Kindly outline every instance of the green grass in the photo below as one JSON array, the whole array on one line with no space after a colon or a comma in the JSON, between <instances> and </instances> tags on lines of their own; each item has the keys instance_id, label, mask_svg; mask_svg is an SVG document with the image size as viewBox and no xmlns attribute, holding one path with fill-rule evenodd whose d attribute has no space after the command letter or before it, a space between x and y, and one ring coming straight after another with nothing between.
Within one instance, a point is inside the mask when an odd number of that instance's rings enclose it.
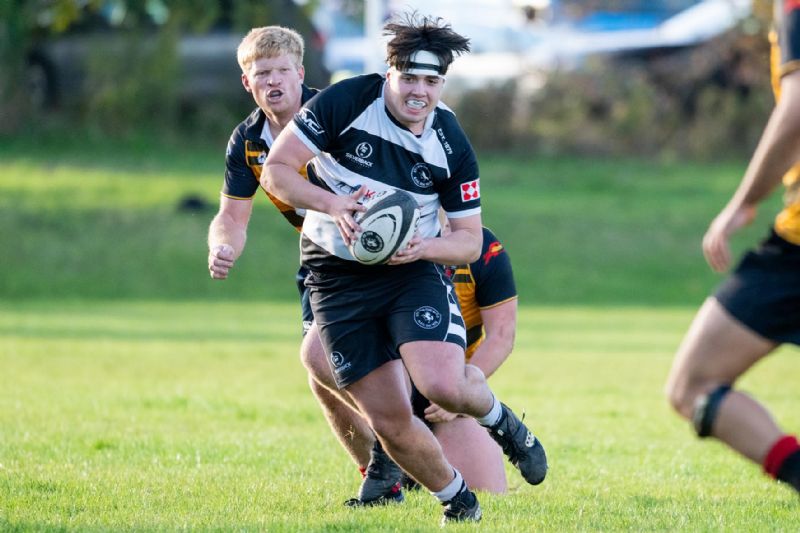
<instances>
[{"instance_id":1,"label":"green grass","mask_svg":"<svg viewBox=\"0 0 800 533\"><path fill-rule=\"evenodd\" d=\"M429 494L411 494L403 506L354 511L340 505L358 489L358 474L331 435L306 386L298 355L297 308L292 304L213 302L49 302L0 304L0 531L81 531L432 531L442 511ZM660 392L673 352L691 318L691 309L677 308L522 307L516 352L491 381L500 398L522 411L547 447L552 471L543 486L529 487L509 468L511 491L507 497L481 495L487 531L788 531L797 529L798 495L762 476L758 469L714 442L700 442L666 405ZM786 427L800 428L795 370L797 351L783 350L750 373L741 385L767 403Z\"/></svg>"},{"instance_id":2,"label":"green grass","mask_svg":"<svg viewBox=\"0 0 800 533\"><path fill-rule=\"evenodd\" d=\"M297 236L259 193L246 251L228 282L213 282L207 277L205 234L216 207L222 176L224 138L216 148L134 139L128 143L101 141L80 134L0 141L0 367L0 531L430 531L437 526L440 510L429 494L411 494L403 507L351 511L340 504L356 492L359 476L329 431L311 396L298 358L299 312L292 280L297 263ZM701 443L667 406L660 392L673 354L697 306L718 280L704 264L698 247L705 228L737 184L745 163L702 164L488 155L481 156L485 223L496 231L512 254L521 302L517 349L492 382L501 399L523 411L548 448L552 469L545 485L530 488L510 469L511 493L506 497L481 496L488 531L796 531L798 496L762 476L758 469L714 442ZM765 401L785 428L800 428L795 349L785 348L746 375L741 385ZM774 198L757 223L734 242L738 250L763 235L780 199ZM204 199L208 208L187 212L177 208L186 196Z\"/></svg>"},{"instance_id":3,"label":"green grass","mask_svg":"<svg viewBox=\"0 0 800 533\"><path fill-rule=\"evenodd\" d=\"M248 246L229 281L213 284L206 275L206 230L215 211L222 179L224 138L219 149L143 142L127 145L66 138L63 143L14 140L0 144L0 241L9 265L0 279L0 297L12 300L81 297L85 299L132 298L284 300L293 300L297 293L290 282L298 262L297 236L260 192L251 223ZM657 163L641 160L610 160L484 155L482 159L484 222L502 238L514 261L517 281L523 303L542 305L609 304L642 305L697 305L719 279L706 267L700 252L700 241L707 225L732 192L745 166L740 161L721 164ZM764 235L780 198L776 194L773 203L762 210L762 218L735 242L738 249ZM185 197L197 197L209 204L205 210L183 211L177 207Z\"/></svg>"}]
</instances>

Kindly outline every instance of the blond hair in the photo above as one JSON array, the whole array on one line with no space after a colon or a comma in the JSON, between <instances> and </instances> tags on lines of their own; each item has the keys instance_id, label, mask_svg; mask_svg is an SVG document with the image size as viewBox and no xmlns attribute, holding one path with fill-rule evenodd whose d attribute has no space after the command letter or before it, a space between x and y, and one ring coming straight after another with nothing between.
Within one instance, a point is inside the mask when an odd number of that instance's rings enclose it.
<instances>
[{"instance_id":1,"label":"blond hair","mask_svg":"<svg viewBox=\"0 0 800 533\"><path fill-rule=\"evenodd\" d=\"M238 46L237 53L237 59L242 71L246 72L254 61L264 58L272 58L285 54L293 58L297 67L301 67L304 54L304 39L298 32L289 28L278 26L266 26L251 29Z\"/></svg>"}]
</instances>

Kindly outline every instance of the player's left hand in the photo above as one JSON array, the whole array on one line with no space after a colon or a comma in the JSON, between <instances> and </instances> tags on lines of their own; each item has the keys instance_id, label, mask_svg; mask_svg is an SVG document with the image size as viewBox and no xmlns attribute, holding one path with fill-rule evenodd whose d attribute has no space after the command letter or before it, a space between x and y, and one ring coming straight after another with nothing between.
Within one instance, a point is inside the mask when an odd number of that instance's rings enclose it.
<instances>
[{"instance_id":1,"label":"player's left hand","mask_svg":"<svg viewBox=\"0 0 800 533\"><path fill-rule=\"evenodd\" d=\"M386 264L395 265L410 263L418 260L422 258L427 242L417 232L411 239L405 248L396 252Z\"/></svg>"},{"instance_id":2,"label":"player's left hand","mask_svg":"<svg viewBox=\"0 0 800 533\"><path fill-rule=\"evenodd\" d=\"M433 423L441 423L451 421L458 417L458 415L450 412L431 402L431 405L426 408L424 412L424 416L427 421Z\"/></svg>"}]
</instances>

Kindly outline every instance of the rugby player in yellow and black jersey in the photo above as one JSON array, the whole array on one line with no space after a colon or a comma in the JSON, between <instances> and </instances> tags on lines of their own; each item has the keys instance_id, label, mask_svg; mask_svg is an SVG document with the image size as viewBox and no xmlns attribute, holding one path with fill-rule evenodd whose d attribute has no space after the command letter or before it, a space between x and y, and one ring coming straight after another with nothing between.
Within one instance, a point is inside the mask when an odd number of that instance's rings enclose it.
<instances>
[{"instance_id":1,"label":"rugby player in yellow and black jersey","mask_svg":"<svg viewBox=\"0 0 800 533\"><path fill-rule=\"evenodd\" d=\"M304 103L318 91L303 85L304 71L302 64L304 48L303 38L293 30L277 26L253 28L244 38L237 49L237 58L242 71L241 80L245 90L251 93L258 106L247 118L236 127L228 143L225 162L226 166L219 211L210 224L208 239L209 252L208 266L211 277L215 279L226 279L235 261L242 253L246 240L247 228L252 211L252 200L258 189L262 166L273 141ZM304 214L267 193L270 199L299 233ZM313 320L303 282L305 272L302 268L297 277L298 287L303 297L303 322L305 331Z\"/></svg>"},{"instance_id":2,"label":"rugby player in yellow and black jersey","mask_svg":"<svg viewBox=\"0 0 800 533\"><path fill-rule=\"evenodd\" d=\"M753 398L733 388L734 382L752 366L784 343L800 345L800 0L775 0L774 5L774 30L771 34L773 83L777 102L739 186L729 202L712 222L703 239L703 250L708 263L716 271L725 271L731 263L729 238L754 219L757 207L782 181L786 188L784 208L777 217L770 233L758 246L747 252L733 272L703 304L678 351L666 388L670 403L683 416L692 421L699 437L715 437L755 463L762 465L765 473L790 485L800 493L800 445L796 437L781 430L766 409Z\"/></svg>"}]
</instances>

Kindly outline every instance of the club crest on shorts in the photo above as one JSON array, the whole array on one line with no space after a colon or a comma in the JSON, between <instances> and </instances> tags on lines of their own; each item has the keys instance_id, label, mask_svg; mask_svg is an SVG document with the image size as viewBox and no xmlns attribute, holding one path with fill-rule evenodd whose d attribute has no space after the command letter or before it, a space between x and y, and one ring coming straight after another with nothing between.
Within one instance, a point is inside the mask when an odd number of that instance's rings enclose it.
<instances>
[{"instance_id":1,"label":"club crest on shorts","mask_svg":"<svg viewBox=\"0 0 800 533\"><path fill-rule=\"evenodd\" d=\"M337 367L341 366L344 361L344 359L341 353L337 351L333 351L330 356L331 363L336 367Z\"/></svg>"},{"instance_id":2,"label":"club crest on shorts","mask_svg":"<svg viewBox=\"0 0 800 533\"><path fill-rule=\"evenodd\" d=\"M440 325L442 318L441 313L436 309L430 306L424 306L417 309L414 313L414 322L420 327L424 329L434 329Z\"/></svg>"}]
</instances>

